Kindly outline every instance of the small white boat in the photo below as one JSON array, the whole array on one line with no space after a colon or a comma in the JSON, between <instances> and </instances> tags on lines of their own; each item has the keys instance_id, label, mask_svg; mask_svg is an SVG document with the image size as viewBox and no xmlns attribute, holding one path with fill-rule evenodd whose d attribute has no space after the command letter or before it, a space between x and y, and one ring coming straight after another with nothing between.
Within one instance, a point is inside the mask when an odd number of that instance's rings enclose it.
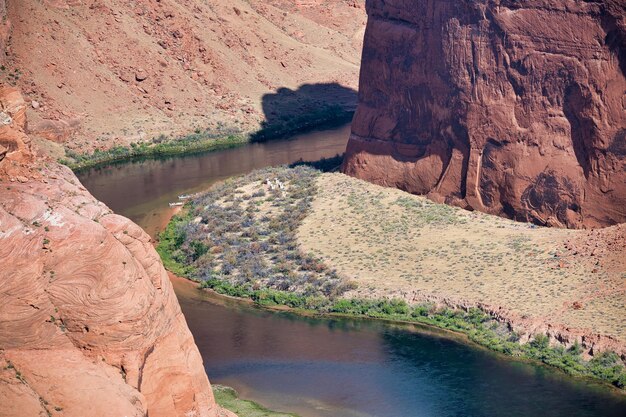
<instances>
[{"instance_id":1,"label":"small white boat","mask_svg":"<svg viewBox=\"0 0 626 417\"><path fill-rule=\"evenodd\" d=\"M185 200L190 198L193 196L190 194L182 194L184 195L180 195L177 197L181 200Z\"/></svg>"},{"instance_id":2,"label":"small white boat","mask_svg":"<svg viewBox=\"0 0 626 417\"><path fill-rule=\"evenodd\" d=\"M185 204L182 202L173 202L169 203L170 208L171 207L182 206Z\"/></svg>"}]
</instances>

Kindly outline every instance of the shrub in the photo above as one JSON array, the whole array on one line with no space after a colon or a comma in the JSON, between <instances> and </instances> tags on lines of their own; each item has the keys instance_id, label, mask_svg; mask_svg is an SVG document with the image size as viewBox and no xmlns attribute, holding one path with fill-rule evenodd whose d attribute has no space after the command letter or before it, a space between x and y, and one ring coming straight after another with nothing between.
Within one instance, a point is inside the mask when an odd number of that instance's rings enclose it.
<instances>
[{"instance_id":1,"label":"shrub","mask_svg":"<svg viewBox=\"0 0 626 417\"><path fill-rule=\"evenodd\" d=\"M413 318L418 317L427 317L429 314L429 309L427 306L423 305L419 305L415 307L414 308L411 314Z\"/></svg>"},{"instance_id":2,"label":"shrub","mask_svg":"<svg viewBox=\"0 0 626 417\"><path fill-rule=\"evenodd\" d=\"M534 338L530 343L530 345L534 348L542 351L548 348L549 346L549 338L547 335L543 334L536 334Z\"/></svg>"}]
</instances>

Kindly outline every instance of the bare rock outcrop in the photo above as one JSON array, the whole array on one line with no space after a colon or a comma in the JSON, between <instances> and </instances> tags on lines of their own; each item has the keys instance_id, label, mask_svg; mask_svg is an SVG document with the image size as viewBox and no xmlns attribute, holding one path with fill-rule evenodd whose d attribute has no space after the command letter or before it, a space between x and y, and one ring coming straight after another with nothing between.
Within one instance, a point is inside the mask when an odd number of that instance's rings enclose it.
<instances>
[{"instance_id":1,"label":"bare rock outcrop","mask_svg":"<svg viewBox=\"0 0 626 417\"><path fill-rule=\"evenodd\" d=\"M354 119L343 172L363 179L428 196L433 200L540 224L575 228L604 226L626 221L626 3L615 0L590 1L574 0L449 0L368 0L368 17L360 80L359 105Z\"/></svg>"},{"instance_id":2,"label":"bare rock outcrop","mask_svg":"<svg viewBox=\"0 0 626 417\"><path fill-rule=\"evenodd\" d=\"M0 226L0 416L7 416L168 416L233 416L216 405L199 353L181 311L166 272L147 234L129 220L113 213L84 189L70 170L55 163L35 158L24 129L26 105L16 88L0 87L1 122L0 128Z\"/></svg>"}]
</instances>

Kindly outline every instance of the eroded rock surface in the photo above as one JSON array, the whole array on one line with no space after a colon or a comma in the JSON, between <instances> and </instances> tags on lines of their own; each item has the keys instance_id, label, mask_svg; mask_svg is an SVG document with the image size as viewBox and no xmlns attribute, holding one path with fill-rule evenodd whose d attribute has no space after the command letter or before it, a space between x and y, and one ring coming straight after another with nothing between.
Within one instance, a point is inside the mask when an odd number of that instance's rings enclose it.
<instances>
[{"instance_id":1,"label":"eroded rock surface","mask_svg":"<svg viewBox=\"0 0 626 417\"><path fill-rule=\"evenodd\" d=\"M232 415L216 406L201 358L181 311L166 272L147 234L129 220L113 213L84 189L70 170L57 164L36 159L24 131L26 105L16 88L0 87L0 104L4 122L0 129L0 226L0 416L164 416L200 416L211 417Z\"/></svg>"},{"instance_id":2,"label":"eroded rock surface","mask_svg":"<svg viewBox=\"0 0 626 417\"><path fill-rule=\"evenodd\" d=\"M426 194L434 200L541 224L579 228L605 226L626 221L626 3L618 1L544 0L466 0L442 1L370 0L367 4L369 19L366 31L360 82L359 100L343 170L350 175L417 194Z\"/></svg>"},{"instance_id":3,"label":"eroded rock surface","mask_svg":"<svg viewBox=\"0 0 626 417\"><path fill-rule=\"evenodd\" d=\"M232 0L132 0L15 0L6 3L13 26L8 58L0 77L17 84L27 99L39 102L39 107L30 111L29 134L53 140L80 153L151 140L161 135L183 136L199 128L220 135L257 130L287 112L305 114L326 103L353 109L356 103L355 93L365 20L364 0ZM3 20L0 24L0 39L3 32ZM330 83L334 89L322 88Z\"/></svg>"}]
</instances>

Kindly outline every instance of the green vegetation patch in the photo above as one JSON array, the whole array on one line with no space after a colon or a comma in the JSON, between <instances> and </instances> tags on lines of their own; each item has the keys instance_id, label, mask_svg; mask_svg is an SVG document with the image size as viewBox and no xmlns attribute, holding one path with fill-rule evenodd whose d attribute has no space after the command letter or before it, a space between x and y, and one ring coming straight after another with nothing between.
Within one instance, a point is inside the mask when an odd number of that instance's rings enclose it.
<instances>
[{"instance_id":1,"label":"green vegetation patch","mask_svg":"<svg viewBox=\"0 0 626 417\"><path fill-rule=\"evenodd\" d=\"M232 134L221 137L216 137L208 132L203 132L198 130L192 134L177 139L169 139L164 136L158 137L151 142L133 143L129 146L118 146L102 151L97 149L92 153L81 154L68 149L66 151L66 158L58 161L74 170L78 171L97 166L114 162L146 158L153 158L220 150L231 148L247 143L249 140L247 136L239 134Z\"/></svg>"},{"instance_id":2,"label":"green vegetation patch","mask_svg":"<svg viewBox=\"0 0 626 417\"><path fill-rule=\"evenodd\" d=\"M233 388L217 385L212 386L216 402L222 407L235 413L240 417L299 417L295 414L282 413L270 410L254 402L245 400L239 399L238 394Z\"/></svg>"},{"instance_id":3,"label":"green vegetation patch","mask_svg":"<svg viewBox=\"0 0 626 417\"><path fill-rule=\"evenodd\" d=\"M159 244L156 249L159 254L166 269L177 275L187 277L192 276L194 270L191 265L186 265L177 260L181 260L181 255L178 249L184 241L184 237L179 231L179 225L183 224L189 220L187 215L183 215L175 216L168 224L164 231L159 234Z\"/></svg>"},{"instance_id":4,"label":"green vegetation patch","mask_svg":"<svg viewBox=\"0 0 626 417\"><path fill-rule=\"evenodd\" d=\"M79 171L94 167L116 162L150 158L159 158L177 155L182 155L221 150L232 148L252 142L264 142L270 140L283 138L315 129L321 129L337 127L350 122L354 113L337 105L328 105L303 114L297 115L276 121L270 124L264 123L260 130L247 134L237 131L221 130L217 132L197 129L192 133L183 137L171 138L162 135L149 142L132 143L128 146L118 146L105 150L96 150L91 153L79 153L66 148L66 158L58 161L75 171Z\"/></svg>"}]
</instances>

